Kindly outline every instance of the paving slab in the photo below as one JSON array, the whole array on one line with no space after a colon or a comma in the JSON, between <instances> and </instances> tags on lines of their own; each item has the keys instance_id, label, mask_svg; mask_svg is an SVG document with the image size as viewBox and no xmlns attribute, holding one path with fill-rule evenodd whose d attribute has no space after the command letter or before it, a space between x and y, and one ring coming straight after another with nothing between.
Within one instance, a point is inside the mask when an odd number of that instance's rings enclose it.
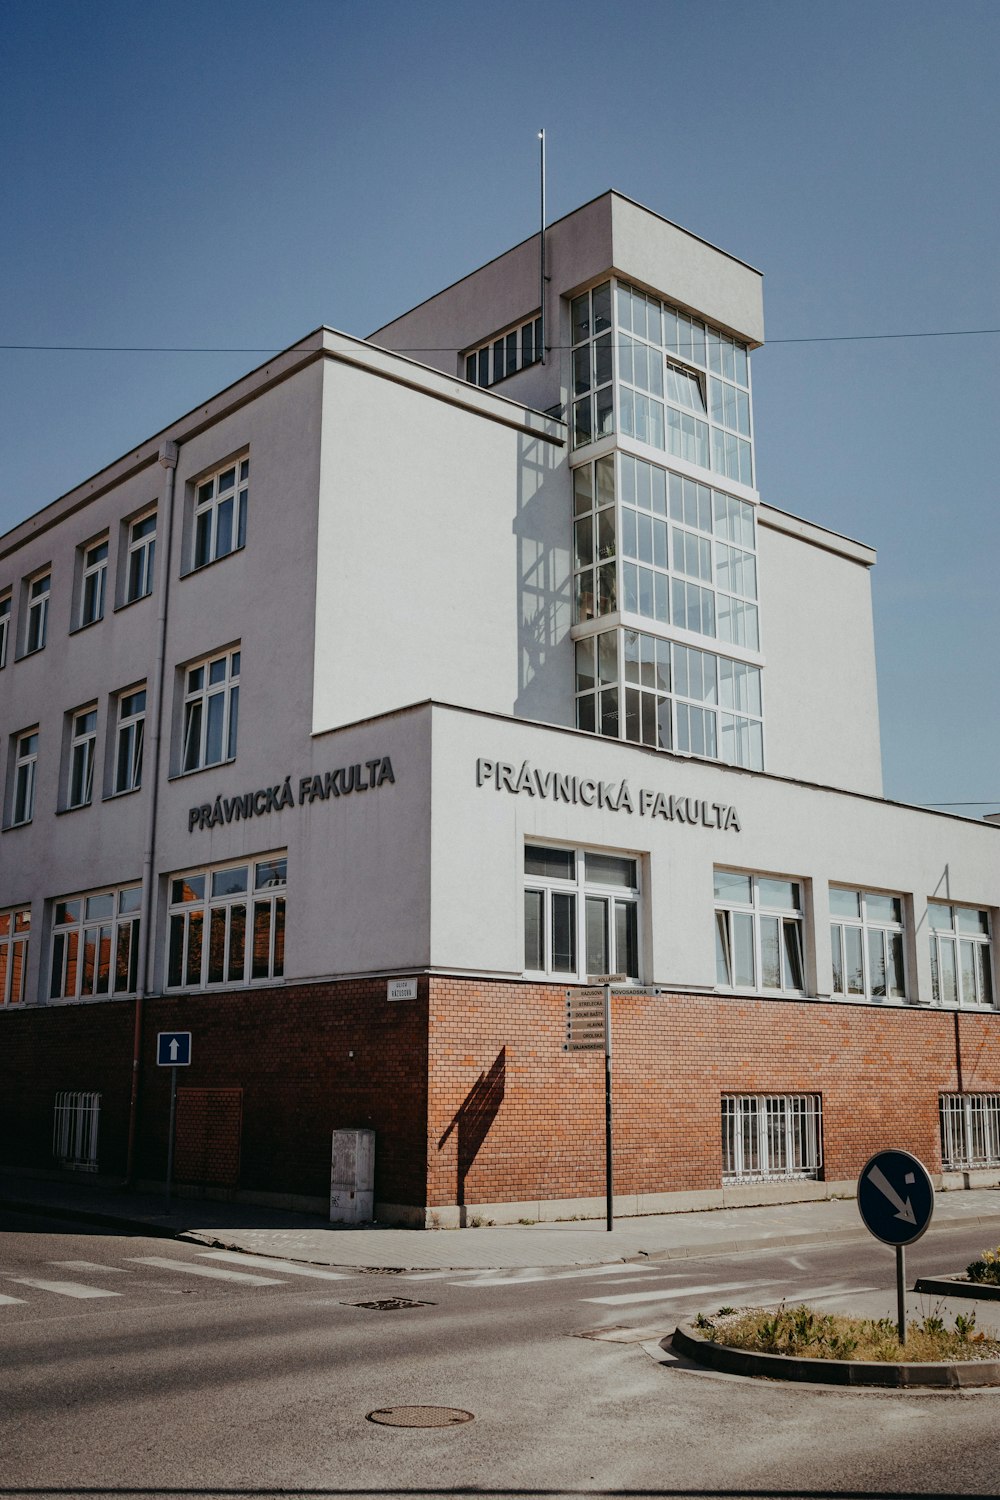
<instances>
[{"instance_id":1,"label":"paving slab","mask_svg":"<svg viewBox=\"0 0 1000 1500\"><path fill-rule=\"evenodd\" d=\"M618 1220L610 1233L602 1219L440 1230L415 1230L376 1225L354 1227L332 1226L320 1216L251 1205L174 1197L169 1205L157 1194L129 1192L114 1185L59 1181L0 1173L0 1205L31 1214L54 1215L119 1232L187 1239L214 1246L323 1265L385 1270L518 1269L596 1265L636 1259L665 1260L837 1241L871 1242L852 1198L652 1215ZM937 1194L934 1223L982 1227L983 1244L1000 1242L1000 1190L976 1189Z\"/></svg>"}]
</instances>

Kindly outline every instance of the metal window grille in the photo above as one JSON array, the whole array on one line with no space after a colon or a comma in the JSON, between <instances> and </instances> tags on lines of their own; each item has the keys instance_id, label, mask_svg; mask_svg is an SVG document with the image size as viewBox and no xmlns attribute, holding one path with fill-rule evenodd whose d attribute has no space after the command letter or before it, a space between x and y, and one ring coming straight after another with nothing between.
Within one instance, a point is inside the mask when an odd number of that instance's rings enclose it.
<instances>
[{"instance_id":1,"label":"metal window grille","mask_svg":"<svg viewBox=\"0 0 1000 1500\"><path fill-rule=\"evenodd\" d=\"M101 1093L64 1091L56 1094L54 1111L53 1154L62 1166L78 1170L96 1172L98 1164L98 1135Z\"/></svg>"},{"instance_id":2,"label":"metal window grille","mask_svg":"<svg viewBox=\"0 0 1000 1500\"><path fill-rule=\"evenodd\" d=\"M819 1177L822 1167L822 1116L820 1095L771 1096L767 1095L723 1095L722 1100L722 1136L723 1182L758 1182Z\"/></svg>"},{"instance_id":3,"label":"metal window grille","mask_svg":"<svg viewBox=\"0 0 1000 1500\"><path fill-rule=\"evenodd\" d=\"M940 1099L942 1165L944 1169L965 1169L1000 1165L1000 1094L941 1094Z\"/></svg>"}]
</instances>

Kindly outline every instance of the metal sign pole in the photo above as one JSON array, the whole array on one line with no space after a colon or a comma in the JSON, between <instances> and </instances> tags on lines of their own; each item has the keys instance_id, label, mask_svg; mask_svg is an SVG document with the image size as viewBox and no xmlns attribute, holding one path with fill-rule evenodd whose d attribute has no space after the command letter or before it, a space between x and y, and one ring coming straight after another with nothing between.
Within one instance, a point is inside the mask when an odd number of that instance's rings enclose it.
<instances>
[{"instance_id":1,"label":"metal sign pole","mask_svg":"<svg viewBox=\"0 0 1000 1500\"><path fill-rule=\"evenodd\" d=\"M898 1337L901 1346L905 1345L906 1339L905 1277L905 1245L900 1244L896 1246L897 1311Z\"/></svg>"},{"instance_id":2,"label":"metal sign pole","mask_svg":"<svg viewBox=\"0 0 1000 1500\"><path fill-rule=\"evenodd\" d=\"M613 1145L612 1122L611 1025L611 985L604 985L605 1049L605 1143L606 1165L606 1226L608 1231L613 1230Z\"/></svg>"},{"instance_id":3,"label":"metal sign pole","mask_svg":"<svg viewBox=\"0 0 1000 1500\"><path fill-rule=\"evenodd\" d=\"M167 1172L166 1179L166 1201L168 1205L171 1200L171 1195L174 1149L176 1101L178 1067L174 1066L170 1068L171 1076L171 1084L168 1138Z\"/></svg>"}]
</instances>

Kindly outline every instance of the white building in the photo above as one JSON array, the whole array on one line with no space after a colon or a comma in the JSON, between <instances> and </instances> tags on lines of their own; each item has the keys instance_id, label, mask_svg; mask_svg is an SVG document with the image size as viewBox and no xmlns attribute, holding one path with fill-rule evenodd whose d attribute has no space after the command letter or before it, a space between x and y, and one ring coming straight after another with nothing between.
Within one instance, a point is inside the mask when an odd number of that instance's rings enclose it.
<instances>
[{"instance_id":1,"label":"white building","mask_svg":"<svg viewBox=\"0 0 1000 1500\"><path fill-rule=\"evenodd\" d=\"M868 547L763 502L754 461L750 354L764 341L760 273L617 194L606 194L548 228L543 309L537 235L362 341L321 327L0 539L0 679L4 768L0 876L0 963L7 1085L0 1110L9 1164L51 1169L53 1094L101 1096L98 1144L56 1151L56 1161L155 1177L163 1141L163 1077L153 1066L153 1033L182 1025L194 1034L194 1062L181 1101L180 1173L194 1186L312 1202L323 1196L331 1127L374 1124L380 1214L412 1222L453 1221L474 1201L499 1216L586 1210L599 1196L603 1119L594 1114L595 1058L563 1052L566 985L618 971L665 993L615 1001L621 1209L842 1190L874 1148L903 1144L944 1175L1000 1164L1000 1078L991 949L1000 899L997 829L882 799ZM389 982L409 978L414 998L387 1000Z\"/></svg>"}]
</instances>

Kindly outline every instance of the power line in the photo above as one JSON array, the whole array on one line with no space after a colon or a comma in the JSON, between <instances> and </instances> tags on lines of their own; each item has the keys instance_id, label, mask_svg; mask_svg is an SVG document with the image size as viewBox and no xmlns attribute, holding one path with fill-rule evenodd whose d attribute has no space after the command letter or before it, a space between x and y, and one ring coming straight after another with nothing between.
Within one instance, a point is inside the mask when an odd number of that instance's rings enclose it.
<instances>
[{"instance_id":1,"label":"power line","mask_svg":"<svg viewBox=\"0 0 1000 1500\"><path fill-rule=\"evenodd\" d=\"M950 807L973 806L996 806L1000 809L1000 796L989 799L980 799L976 801L941 802L920 802L912 805L923 807Z\"/></svg>"},{"instance_id":2,"label":"power line","mask_svg":"<svg viewBox=\"0 0 1000 1500\"><path fill-rule=\"evenodd\" d=\"M0 351L53 352L175 353L182 354L273 354L284 352L284 346L129 346L55 345L0 343ZM977 328L971 329L850 335L810 336L767 339L764 347L775 345L893 340L1000 335L1000 328ZM409 353L458 353L459 346L423 346L401 346L390 352ZM575 346L547 344L549 350L567 350Z\"/></svg>"}]
</instances>

